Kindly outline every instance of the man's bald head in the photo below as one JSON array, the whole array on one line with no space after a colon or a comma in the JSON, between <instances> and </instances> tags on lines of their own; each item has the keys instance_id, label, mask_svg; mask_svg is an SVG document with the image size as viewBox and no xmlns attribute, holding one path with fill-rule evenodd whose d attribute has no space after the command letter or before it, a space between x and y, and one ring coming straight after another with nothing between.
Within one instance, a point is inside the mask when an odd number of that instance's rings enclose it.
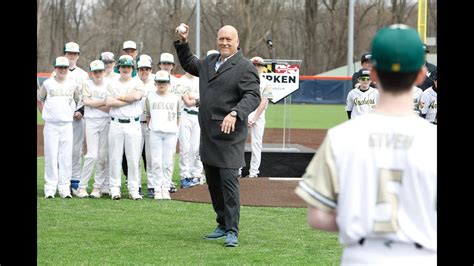
<instances>
[{"instance_id":1,"label":"man's bald head","mask_svg":"<svg viewBox=\"0 0 474 266\"><path fill-rule=\"evenodd\" d=\"M230 25L225 25L218 31L217 42L217 46L221 55L224 59L228 57L236 52L239 44L238 34L237 29Z\"/></svg>"}]
</instances>

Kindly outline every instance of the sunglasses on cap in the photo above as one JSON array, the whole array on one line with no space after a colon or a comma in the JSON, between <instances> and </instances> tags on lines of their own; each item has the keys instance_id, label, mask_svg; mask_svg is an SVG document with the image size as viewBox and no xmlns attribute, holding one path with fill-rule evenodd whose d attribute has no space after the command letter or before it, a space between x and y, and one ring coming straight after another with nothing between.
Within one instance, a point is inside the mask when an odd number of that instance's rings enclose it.
<instances>
[{"instance_id":1,"label":"sunglasses on cap","mask_svg":"<svg viewBox=\"0 0 474 266\"><path fill-rule=\"evenodd\" d=\"M370 79L370 77L360 77L359 79L362 81L369 81Z\"/></svg>"},{"instance_id":2,"label":"sunglasses on cap","mask_svg":"<svg viewBox=\"0 0 474 266\"><path fill-rule=\"evenodd\" d=\"M170 83L170 81L155 81L155 83L161 84Z\"/></svg>"}]
</instances>

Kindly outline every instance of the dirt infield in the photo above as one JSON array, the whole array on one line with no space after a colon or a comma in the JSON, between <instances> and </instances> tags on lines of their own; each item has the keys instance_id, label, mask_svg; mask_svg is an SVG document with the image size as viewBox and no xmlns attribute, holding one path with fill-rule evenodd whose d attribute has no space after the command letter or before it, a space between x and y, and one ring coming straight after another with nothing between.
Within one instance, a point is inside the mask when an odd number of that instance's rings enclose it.
<instances>
[{"instance_id":1,"label":"dirt infield","mask_svg":"<svg viewBox=\"0 0 474 266\"><path fill-rule=\"evenodd\" d=\"M275 181L271 180L267 177L260 177L251 179L243 178L240 180L241 190L241 204L248 206L268 206L291 207L304 207L306 206L302 200L293 193L298 181ZM285 132L287 138L286 143L299 144L314 149L318 149L327 131L326 129L293 129ZM180 189L171 195L173 200L210 203L210 198L207 185L203 185L187 189ZM283 129L265 129L264 139L263 143L282 143ZM37 156L44 156L43 131L43 125L37 125Z\"/></svg>"},{"instance_id":2,"label":"dirt infield","mask_svg":"<svg viewBox=\"0 0 474 266\"><path fill-rule=\"evenodd\" d=\"M268 206L291 207L306 207L306 204L293 192L299 180L283 181L277 181L259 177L260 178L240 178L240 201L241 205L250 206ZM175 200L210 203L211 201L207 184L186 189L180 189L175 193L171 194L172 199Z\"/></svg>"}]
</instances>

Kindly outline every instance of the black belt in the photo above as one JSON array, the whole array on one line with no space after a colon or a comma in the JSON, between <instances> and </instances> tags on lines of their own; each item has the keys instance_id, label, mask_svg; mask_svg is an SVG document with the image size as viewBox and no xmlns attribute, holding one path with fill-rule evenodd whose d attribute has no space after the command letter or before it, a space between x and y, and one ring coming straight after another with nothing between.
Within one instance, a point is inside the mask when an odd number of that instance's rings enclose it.
<instances>
[{"instance_id":1,"label":"black belt","mask_svg":"<svg viewBox=\"0 0 474 266\"><path fill-rule=\"evenodd\" d=\"M184 108L184 111L188 113L189 114L199 115L198 114L198 112L193 110L190 110L186 108Z\"/></svg>"},{"instance_id":2,"label":"black belt","mask_svg":"<svg viewBox=\"0 0 474 266\"><path fill-rule=\"evenodd\" d=\"M415 247L418 249L422 249L424 247L421 244L414 242ZM388 247L390 247L391 244L395 242L394 241L388 240L384 244ZM359 245L363 246L364 243L366 239L364 238L362 238L358 241Z\"/></svg>"},{"instance_id":3,"label":"black belt","mask_svg":"<svg viewBox=\"0 0 474 266\"><path fill-rule=\"evenodd\" d=\"M142 123L147 123L147 121L139 121Z\"/></svg>"},{"instance_id":4,"label":"black belt","mask_svg":"<svg viewBox=\"0 0 474 266\"><path fill-rule=\"evenodd\" d=\"M139 121L140 117L138 117L130 119L123 119L111 117L111 120L114 121L118 121L120 123L129 123L133 120L135 121Z\"/></svg>"}]
</instances>

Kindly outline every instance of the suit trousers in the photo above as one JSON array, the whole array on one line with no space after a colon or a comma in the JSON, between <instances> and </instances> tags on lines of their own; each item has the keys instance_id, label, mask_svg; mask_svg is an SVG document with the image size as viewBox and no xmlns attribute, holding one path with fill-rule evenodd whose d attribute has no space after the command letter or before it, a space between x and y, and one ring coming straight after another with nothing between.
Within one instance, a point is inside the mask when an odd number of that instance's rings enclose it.
<instances>
[{"instance_id":1,"label":"suit trousers","mask_svg":"<svg viewBox=\"0 0 474 266\"><path fill-rule=\"evenodd\" d=\"M216 212L217 216L216 220L220 227L225 229L226 232L231 231L238 235L238 228L240 217L240 194L239 173L239 169L221 168L213 166L203 163L203 165L210 194L214 211Z\"/></svg>"}]
</instances>

